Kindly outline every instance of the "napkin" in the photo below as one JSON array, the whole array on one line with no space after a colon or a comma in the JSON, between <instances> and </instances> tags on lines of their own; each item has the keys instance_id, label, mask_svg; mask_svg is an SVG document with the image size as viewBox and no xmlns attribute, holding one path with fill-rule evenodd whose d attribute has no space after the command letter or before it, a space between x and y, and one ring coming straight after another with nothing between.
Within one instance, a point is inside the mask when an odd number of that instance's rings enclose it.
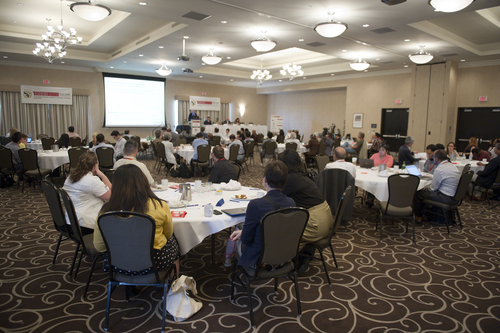
<instances>
[{"instance_id":1,"label":"napkin","mask_svg":"<svg viewBox=\"0 0 500 333\"><path fill-rule=\"evenodd\" d=\"M221 189L232 190L237 190L241 188L241 184L238 182L234 180L231 180L227 183L223 183L225 182L220 183L220 187Z\"/></svg>"},{"instance_id":2,"label":"napkin","mask_svg":"<svg viewBox=\"0 0 500 333\"><path fill-rule=\"evenodd\" d=\"M380 177L389 177L389 175L387 171L388 170L384 170L378 173L379 178Z\"/></svg>"},{"instance_id":3,"label":"napkin","mask_svg":"<svg viewBox=\"0 0 500 333\"><path fill-rule=\"evenodd\" d=\"M216 206L220 207L221 206L224 204L224 199L220 199L217 203Z\"/></svg>"}]
</instances>

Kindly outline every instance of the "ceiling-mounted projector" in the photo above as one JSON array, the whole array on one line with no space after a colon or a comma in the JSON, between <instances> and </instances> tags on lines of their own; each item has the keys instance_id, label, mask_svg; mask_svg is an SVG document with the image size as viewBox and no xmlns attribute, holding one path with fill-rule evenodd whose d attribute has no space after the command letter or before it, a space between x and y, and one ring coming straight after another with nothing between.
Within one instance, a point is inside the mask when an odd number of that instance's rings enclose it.
<instances>
[{"instance_id":1,"label":"ceiling-mounted projector","mask_svg":"<svg viewBox=\"0 0 500 333\"><path fill-rule=\"evenodd\" d=\"M381 0L382 3L389 5L396 5L407 1L405 0Z\"/></svg>"},{"instance_id":2,"label":"ceiling-mounted projector","mask_svg":"<svg viewBox=\"0 0 500 333\"><path fill-rule=\"evenodd\" d=\"M185 55L182 55L178 57L178 61L188 61L190 60L189 56Z\"/></svg>"},{"instance_id":3,"label":"ceiling-mounted projector","mask_svg":"<svg viewBox=\"0 0 500 333\"><path fill-rule=\"evenodd\" d=\"M193 73L193 70L189 68L187 68L183 70L183 73Z\"/></svg>"}]
</instances>

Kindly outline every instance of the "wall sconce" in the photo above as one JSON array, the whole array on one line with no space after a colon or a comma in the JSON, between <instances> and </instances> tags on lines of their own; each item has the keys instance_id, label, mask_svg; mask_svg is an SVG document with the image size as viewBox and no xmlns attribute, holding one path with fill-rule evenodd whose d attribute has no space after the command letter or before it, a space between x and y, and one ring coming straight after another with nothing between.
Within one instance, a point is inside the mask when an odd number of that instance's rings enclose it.
<instances>
[{"instance_id":1,"label":"wall sconce","mask_svg":"<svg viewBox=\"0 0 500 333\"><path fill-rule=\"evenodd\" d=\"M245 112L245 105L239 105L240 111L241 116L243 116Z\"/></svg>"}]
</instances>

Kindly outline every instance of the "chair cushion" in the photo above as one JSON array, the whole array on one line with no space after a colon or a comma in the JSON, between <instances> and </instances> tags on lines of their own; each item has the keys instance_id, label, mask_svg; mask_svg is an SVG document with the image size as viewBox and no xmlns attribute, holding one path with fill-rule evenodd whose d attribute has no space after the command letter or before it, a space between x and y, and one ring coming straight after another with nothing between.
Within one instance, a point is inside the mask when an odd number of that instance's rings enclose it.
<instances>
[{"instance_id":1,"label":"chair cushion","mask_svg":"<svg viewBox=\"0 0 500 333\"><path fill-rule=\"evenodd\" d=\"M389 206L386 212L387 202L380 202L380 208L382 212L383 213L387 215L404 217L408 217L413 215L413 211L411 206L407 207L400 208L390 205Z\"/></svg>"},{"instance_id":2,"label":"chair cushion","mask_svg":"<svg viewBox=\"0 0 500 333\"><path fill-rule=\"evenodd\" d=\"M293 262L289 262L284 265L284 266L279 268L272 271L270 271L263 269L259 270L258 274L256 278L257 279L266 279L273 278L286 275L288 273L294 270L294 266ZM240 266L248 275L252 276L255 274L255 270L256 270L254 267Z\"/></svg>"},{"instance_id":3,"label":"chair cushion","mask_svg":"<svg viewBox=\"0 0 500 333\"><path fill-rule=\"evenodd\" d=\"M430 200L423 200L424 204L433 206L438 208L445 209L445 210L450 208L450 204L443 203Z\"/></svg>"},{"instance_id":4,"label":"chair cushion","mask_svg":"<svg viewBox=\"0 0 500 333\"><path fill-rule=\"evenodd\" d=\"M158 283L154 274L141 275L133 276L121 274L115 274L115 281L120 282L134 284L153 284ZM159 274L160 281L164 280L168 272L169 271L160 271Z\"/></svg>"}]
</instances>

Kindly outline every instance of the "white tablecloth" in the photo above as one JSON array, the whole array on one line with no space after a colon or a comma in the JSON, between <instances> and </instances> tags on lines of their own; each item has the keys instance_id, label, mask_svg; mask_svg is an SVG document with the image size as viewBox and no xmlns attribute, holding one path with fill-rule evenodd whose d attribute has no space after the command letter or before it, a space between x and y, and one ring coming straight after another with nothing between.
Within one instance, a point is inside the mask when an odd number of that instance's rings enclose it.
<instances>
[{"instance_id":1,"label":"white tablecloth","mask_svg":"<svg viewBox=\"0 0 500 333\"><path fill-rule=\"evenodd\" d=\"M284 152L286 145L287 144L277 144L277 152L278 154ZM299 145L298 147L298 151L297 152L302 154L308 151L308 148L304 147L303 145Z\"/></svg>"},{"instance_id":2,"label":"white tablecloth","mask_svg":"<svg viewBox=\"0 0 500 333\"><path fill-rule=\"evenodd\" d=\"M232 217L224 213L221 215L213 215L213 217L204 217L204 205L210 203L213 205L215 210L219 210L233 208L246 207L249 201L238 200L232 201L236 194L245 194L250 198L256 197L258 192L265 192L262 190L253 189L246 187L242 187L241 190L233 191L223 191L223 195L216 195L214 191L197 194L195 190L192 194L192 201L187 205L198 205L193 207L177 208L172 208L171 211L187 211L185 218L173 218L173 224L174 232L180 246L181 255L184 255L197 245L201 243L205 238L224 229L245 221L245 216ZM166 191L154 192L160 198L166 200L176 200L181 195L171 188ZM224 199L224 204L220 207L215 207L215 205L220 199ZM218 183L213 186L218 187Z\"/></svg>"},{"instance_id":3,"label":"white tablecloth","mask_svg":"<svg viewBox=\"0 0 500 333\"><path fill-rule=\"evenodd\" d=\"M254 129L255 130L257 134L261 133L265 136L267 136L267 134L268 130L266 125L252 125L247 124L243 125L200 125L205 127L205 132L208 133L214 133L214 130L216 127L219 128L219 133L224 136L226 135L226 129L229 128L230 130L230 134L232 134L236 135L238 130L242 128L248 128L251 133Z\"/></svg>"},{"instance_id":4,"label":"white tablecloth","mask_svg":"<svg viewBox=\"0 0 500 333\"><path fill-rule=\"evenodd\" d=\"M185 145L184 148L178 147L174 147L174 149L177 148L176 151L179 155L183 157L187 162L189 164L191 160L194 155L194 150L192 146L190 145ZM229 159L229 149L227 148L223 148L224 150L224 157L227 159Z\"/></svg>"},{"instance_id":5,"label":"white tablecloth","mask_svg":"<svg viewBox=\"0 0 500 333\"><path fill-rule=\"evenodd\" d=\"M58 152L54 152L50 150L45 153L38 153L38 164L41 169L51 169L53 170L60 166L64 164L69 163L69 156L67 150L61 150Z\"/></svg>"},{"instance_id":6,"label":"white tablecloth","mask_svg":"<svg viewBox=\"0 0 500 333\"><path fill-rule=\"evenodd\" d=\"M478 166L477 163L481 161L469 160L462 160L458 161L453 161L452 163L458 168L461 173L466 165L469 164L471 165L470 171L471 169L475 174L476 172L484 170L484 166ZM425 160L420 160L418 163L418 167L422 170L425 162ZM483 164L487 164L489 162L487 162Z\"/></svg>"},{"instance_id":7,"label":"white tablecloth","mask_svg":"<svg viewBox=\"0 0 500 333\"><path fill-rule=\"evenodd\" d=\"M37 140L30 143L26 143L26 147L31 149L38 150L43 150L43 146L41 142L42 141Z\"/></svg>"},{"instance_id":8,"label":"white tablecloth","mask_svg":"<svg viewBox=\"0 0 500 333\"><path fill-rule=\"evenodd\" d=\"M355 185L371 193L380 201L387 201L389 195L388 190L388 186L387 177L378 177L378 171L370 170L372 169L360 168L358 165L356 168L356 174ZM430 180L425 180L421 179L419 184L418 191L433 182Z\"/></svg>"}]
</instances>

